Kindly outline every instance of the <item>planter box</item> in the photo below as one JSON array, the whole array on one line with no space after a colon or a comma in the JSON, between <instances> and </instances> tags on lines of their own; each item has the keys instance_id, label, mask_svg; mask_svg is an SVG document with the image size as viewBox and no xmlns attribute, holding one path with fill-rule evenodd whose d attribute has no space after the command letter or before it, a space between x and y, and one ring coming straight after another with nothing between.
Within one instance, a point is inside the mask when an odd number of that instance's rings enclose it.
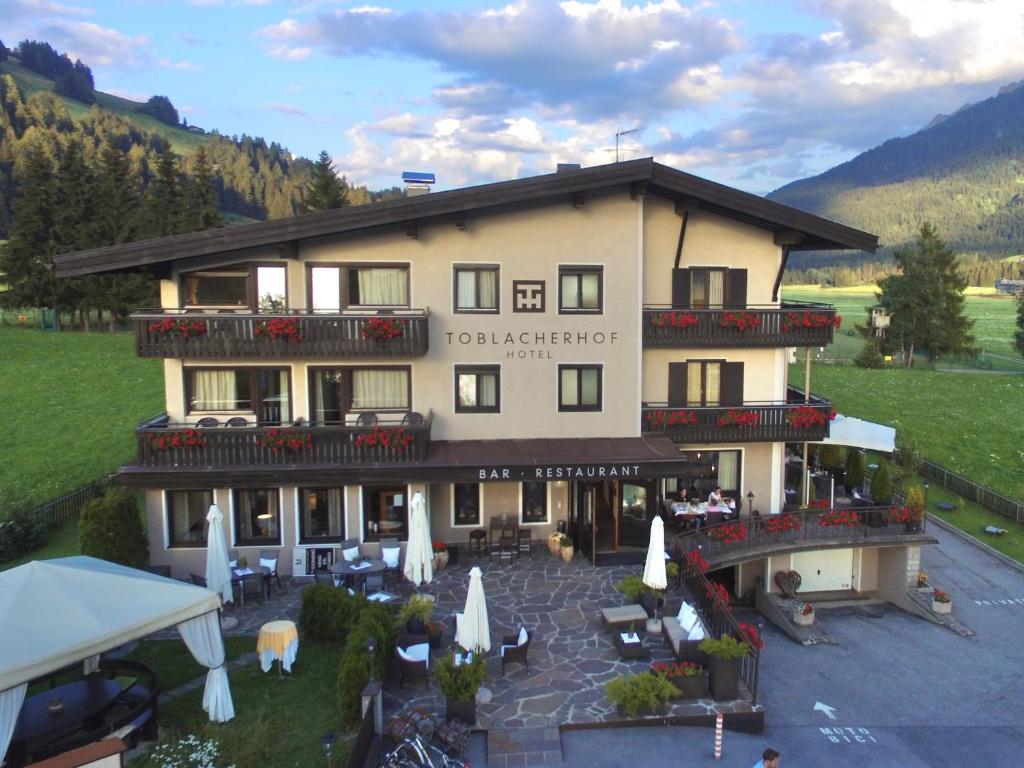
<instances>
[{"instance_id":1,"label":"planter box","mask_svg":"<svg viewBox=\"0 0 1024 768\"><path fill-rule=\"evenodd\" d=\"M690 677L676 677L671 679L672 684L680 691L678 699L700 699L707 698L708 692L708 678L703 674Z\"/></svg>"},{"instance_id":2,"label":"planter box","mask_svg":"<svg viewBox=\"0 0 1024 768\"><path fill-rule=\"evenodd\" d=\"M733 701L737 699L739 694L739 660L725 661L712 657L710 661L710 686L712 698L717 701Z\"/></svg>"},{"instance_id":3,"label":"planter box","mask_svg":"<svg viewBox=\"0 0 1024 768\"><path fill-rule=\"evenodd\" d=\"M456 719L469 725L475 725L476 721L476 704L475 698L467 701L457 701L446 698L446 721L456 720Z\"/></svg>"},{"instance_id":4,"label":"planter box","mask_svg":"<svg viewBox=\"0 0 1024 768\"><path fill-rule=\"evenodd\" d=\"M793 614L793 620L795 624L802 626L809 626L813 624L815 619L815 615L813 612L805 616L803 613L798 611Z\"/></svg>"},{"instance_id":5,"label":"planter box","mask_svg":"<svg viewBox=\"0 0 1024 768\"><path fill-rule=\"evenodd\" d=\"M574 549L571 545L570 547L560 547L560 555L563 561L567 563L571 561L573 557L574 553Z\"/></svg>"},{"instance_id":6,"label":"planter box","mask_svg":"<svg viewBox=\"0 0 1024 768\"><path fill-rule=\"evenodd\" d=\"M932 611L937 614L950 614L952 609L952 602L941 603L934 601L932 603Z\"/></svg>"}]
</instances>

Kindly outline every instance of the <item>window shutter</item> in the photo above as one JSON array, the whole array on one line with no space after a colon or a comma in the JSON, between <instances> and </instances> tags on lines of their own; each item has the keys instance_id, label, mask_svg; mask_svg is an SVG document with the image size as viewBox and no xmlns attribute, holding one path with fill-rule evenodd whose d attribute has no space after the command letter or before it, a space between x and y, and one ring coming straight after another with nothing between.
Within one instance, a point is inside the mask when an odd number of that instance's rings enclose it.
<instances>
[{"instance_id":1,"label":"window shutter","mask_svg":"<svg viewBox=\"0 0 1024 768\"><path fill-rule=\"evenodd\" d=\"M691 281L690 270L685 268L672 269L672 307L677 309L690 307Z\"/></svg>"},{"instance_id":2,"label":"window shutter","mask_svg":"<svg viewBox=\"0 0 1024 768\"><path fill-rule=\"evenodd\" d=\"M669 363L668 404L671 407L685 407L687 399L687 365L684 361L683 363Z\"/></svg>"},{"instance_id":3,"label":"window shutter","mask_svg":"<svg viewBox=\"0 0 1024 768\"><path fill-rule=\"evenodd\" d=\"M747 302L747 269L729 269L726 274L726 278L727 284L726 289L725 304L726 308L741 309L746 308Z\"/></svg>"},{"instance_id":4,"label":"window shutter","mask_svg":"<svg viewBox=\"0 0 1024 768\"><path fill-rule=\"evenodd\" d=\"M744 363L728 362L722 364L721 399L721 404L725 406L734 407L743 405L744 373Z\"/></svg>"}]
</instances>

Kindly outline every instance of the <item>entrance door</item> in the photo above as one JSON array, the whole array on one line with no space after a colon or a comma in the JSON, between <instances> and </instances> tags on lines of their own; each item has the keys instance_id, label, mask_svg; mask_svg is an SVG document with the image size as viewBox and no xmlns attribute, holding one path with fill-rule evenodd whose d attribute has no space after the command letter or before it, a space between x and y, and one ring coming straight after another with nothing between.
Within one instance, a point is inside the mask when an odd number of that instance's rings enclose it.
<instances>
[{"instance_id":1,"label":"entrance door","mask_svg":"<svg viewBox=\"0 0 1024 768\"><path fill-rule=\"evenodd\" d=\"M790 567L801 575L801 592L847 590L852 588L853 578L854 549L838 549L812 552L793 553Z\"/></svg>"},{"instance_id":2,"label":"entrance door","mask_svg":"<svg viewBox=\"0 0 1024 768\"><path fill-rule=\"evenodd\" d=\"M618 504L618 482L607 480L595 483L588 483L587 487L594 500L594 518L596 530L595 541L595 547L597 552L617 552L619 541L619 536L617 508Z\"/></svg>"}]
</instances>

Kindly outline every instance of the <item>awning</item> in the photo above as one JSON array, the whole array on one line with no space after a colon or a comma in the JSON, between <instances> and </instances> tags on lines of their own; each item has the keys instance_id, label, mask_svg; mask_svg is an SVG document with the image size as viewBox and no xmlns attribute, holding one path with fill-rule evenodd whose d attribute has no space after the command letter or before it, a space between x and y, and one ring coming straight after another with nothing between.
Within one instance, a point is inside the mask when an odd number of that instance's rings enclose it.
<instances>
[{"instance_id":1,"label":"awning","mask_svg":"<svg viewBox=\"0 0 1024 768\"><path fill-rule=\"evenodd\" d=\"M892 453L895 449L895 438L896 430L891 427L852 417L848 417L838 414L831 423L828 437L819 442L826 444L852 446L885 453Z\"/></svg>"},{"instance_id":2,"label":"awning","mask_svg":"<svg viewBox=\"0 0 1024 768\"><path fill-rule=\"evenodd\" d=\"M290 484L350 482L407 482L554 481L670 477L682 474L685 466L678 447L668 437L649 437L433 441L424 460L416 462L303 465L256 467L209 467L161 469L130 465L120 468L121 484L145 487L194 487L197 482L210 486L253 487L276 480Z\"/></svg>"}]
</instances>

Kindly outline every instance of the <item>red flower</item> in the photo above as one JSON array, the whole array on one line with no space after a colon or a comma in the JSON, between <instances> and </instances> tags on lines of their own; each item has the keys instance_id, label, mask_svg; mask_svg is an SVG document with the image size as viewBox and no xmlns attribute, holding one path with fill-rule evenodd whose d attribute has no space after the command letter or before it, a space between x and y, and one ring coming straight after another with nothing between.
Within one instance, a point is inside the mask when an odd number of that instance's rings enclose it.
<instances>
[{"instance_id":1,"label":"red flower","mask_svg":"<svg viewBox=\"0 0 1024 768\"><path fill-rule=\"evenodd\" d=\"M819 328L831 326L837 329L841 327L842 317L837 313L831 316L827 313L815 312L808 310L803 312L791 311L785 313L781 330L788 331L795 327L812 328Z\"/></svg>"},{"instance_id":2,"label":"red flower","mask_svg":"<svg viewBox=\"0 0 1024 768\"><path fill-rule=\"evenodd\" d=\"M649 316L651 325L660 328L668 327L684 329L698 324L698 320L695 314L688 312L683 313L671 311L673 312L666 312L654 313Z\"/></svg>"},{"instance_id":3,"label":"red flower","mask_svg":"<svg viewBox=\"0 0 1024 768\"><path fill-rule=\"evenodd\" d=\"M704 558L699 550L692 550L687 553L686 558L691 565L701 573L705 573L709 568L709 562Z\"/></svg>"},{"instance_id":4,"label":"red flower","mask_svg":"<svg viewBox=\"0 0 1024 768\"><path fill-rule=\"evenodd\" d=\"M720 608L726 611L730 611L728 590L724 585L714 582L709 581L705 588L707 596Z\"/></svg>"},{"instance_id":5,"label":"red flower","mask_svg":"<svg viewBox=\"0 0 1024 768\"><path fill-rule=\"evenodd\" d=\"M275 318L259 322L254 329L254 335L272 340L285 339L292 343L299 343L303 338L296 318Z\"/></svg>"},{"instance_id":6,"label":"red flower","mask_svg":"<svg viewBox=\"0 0 1024 768\"><path fill-rule=\"evenodd\" d=\"M162 320L153 322L148 325L148 332L156 335L167 336L180 335L185 338L204 335L208 332L206 322L201 320L193 321L169 317Z\"/></svg>"},{"instance_id":7,"label":"red flower","mask_svg":"<svg viewBox=\"0 0 1024 768\"><path fill-rule=\"evenodd\" d=\"M725 415L718 417L717 422L718 426L724 427L729 426L741 428L742 427L753 427L758 425L761 417L760 413L753 411L747 411L740 409L729 409Z\"/></svg>"},{"instance_id":8,"label":"red flower","mask_svg":"<svg viewBox=\"0 0 1024 768\"><path fill-rule=\"evenodd\" d=\"M399 318L392 318L374 317L362 322L360 329L360 336L365 339L372 339L381 343L385 342L390 339L403 336L407 321Z\"/></svg>"},{"instance_id":9,"label":"red flower","mask_svg":"<svg viewBox=\"0 0 1024 768\"><path fill-rule=\"evenodd\" d=\"M167 432L160 434L154 434L150 436L148 442L151 449L157 451L164 451L174 448L201 448L205 446L206 440L202 432L192 428L182 431Z\"/></svg>"},{"instance_id":10,"label":"red flower","mask_svg":"<svg viewBox=\"0 0 1024 768\"><path fill-rule=\"evenodd\" d=\"M886 522L891 524L900 523L910 523L914 524L922 522L923 516L923 510L905 506L903 507L893 507L886 513Z\"/></svg>"},{"instance_id":11,"label":"red flower","mask_svg":"<svg viewBox=\"0 0 1024 768\"><path fill-rule=\"evenodd\" d=\"M712 540L727 544L738 543L746 540L748 533L746 525L742 522L718 524L709 529L709 536Z\"/></svg>"},{"instance_id":12,"label":"red flower","mask_svg":"<svg viewBox=\"0 0 1024 768\"><path fill-rule=\"evenodd\" d=\"M827 411L819 406L801 405L787 411L786 416L786 421L791 425L798 428L805 428L818 425L824 425L832 418L834 418L834 412L830 409Z\"/></svg>"},{"instance_id":13,"label":"red flower","mask_svg":"<svg viewBox=\"0 0 1024 768\"><path fill-rule=\"evenodd\" d=\"M826 527L848 527L850 528L859 527L861 523L858 513L853 511L837 511L833 510L824 514L819 517L818 522L819 526Z\"/></svg>"},{"instance_id":14,"label":"red flower","mask_svg":"<svg viewBox=\"0 0 1024 768\"><path fill-rule=\"evenodd\" d=\"M752 330L759 327L761 320L757 314L741 311L736 312L724 312L720 318L720 325L724 328L733 328L742 331Z\"/></svg>"},{"instance_id":15,"label":"red flower","mask_svg":"<svg viewBox=\"0 0 1024 768\"><path fill-rule=\"evenodd\" d=\"M738 623L741 636L739 639L749 641L756 649L761 650L764 646L764 642L755 626L741 622Z\"/></svg>"},{"instance_id":16,"label":"red flower","mask_svg":"<svg viewBox=\"0 0 1024 768\"><path fill-rule=\"evenodd\" d=\"M788 514L783 515L774 516L765 521L764 528L767 532L776 533L791 530L799 530L802 526L800 515Z\"/></svg>"},{"instance_id":17,"label":"red flower","mask_svg":"<svg viewBox=\"0 0 1024 768\"><path fill-rule=\"evenodd\" d=\"M257 437L257 443L261 446L269 449L275 453L284 448L295 451L313 447L313 439L311 434L292 429L275 427L270 429L264 434Z\"/></svg>"},{"instance_id":18,"label":"red flower","mask_svg":"<svg viewBox=\"0 0 1024 768\"><path fill-rule=\"evenodd\" d=\"M683 426L681 427L696 425L698 420L696 411L681 409L676 410L665 410L649 411L646 415L650 429L661 429L666 427Z\"/></svg>"},{"instance_id":19,"label":"red flower","mask_svg":"<svg viewBox=\"0 0 1024 768\"><path fill-rule=\"evenodd\" d=\"M371 431L359 434L354 441L356 447L371 447L379 445L383 447L389 447L400 453L405 451L415 438L414 434L407 431L404 427L390 428L374 427Z\"/></svg>"}]
</instances>

